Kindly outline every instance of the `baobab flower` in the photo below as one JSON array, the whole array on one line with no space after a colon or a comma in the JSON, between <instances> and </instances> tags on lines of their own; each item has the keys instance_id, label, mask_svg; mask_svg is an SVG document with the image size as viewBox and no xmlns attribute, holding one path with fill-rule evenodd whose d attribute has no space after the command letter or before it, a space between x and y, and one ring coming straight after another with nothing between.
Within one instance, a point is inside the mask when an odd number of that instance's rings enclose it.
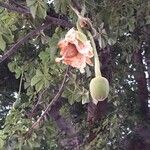
<instances>
[{"instance_id":1,"label":"baobab flower","mask_svg":"<svg viewBox=\"0 0 150 150\"><path fill-rule=\"evenodd\" d=\"M82 73L87 64L92 65L94 65L93 64L90 59L91 58L94 56L93 50L89 40L87 40L87 37L83 33L78 31L73 28L67 32L67 33L64 39L62 39L58 44L59 49L60 47L60 55L63 57L57 58L56 57L56 62L58 62L62 61L64 64L69 65L73 67L78 68Z\"/></svg>"}]
</instances>

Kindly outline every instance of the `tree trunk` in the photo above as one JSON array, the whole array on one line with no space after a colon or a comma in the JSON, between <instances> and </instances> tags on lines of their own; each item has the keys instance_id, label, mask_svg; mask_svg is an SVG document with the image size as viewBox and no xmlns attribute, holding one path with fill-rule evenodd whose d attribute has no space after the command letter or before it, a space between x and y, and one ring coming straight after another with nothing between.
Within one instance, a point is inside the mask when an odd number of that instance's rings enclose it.
<instances>
[{"instance_id":1,"label":"tree trunk","mask_svg":"<svg viewBox=\"0 0 150 150\"><path fill-rule=\"evenodd\" d=\"M49 112L50 117L54 120L58 128L58 130L63 134L61 135L66 135L67 138L63 139L61 139L61 138L60 136L59 142L63 150L79 150L79 139L75 128L71 121L71 120L64 118L59 112L60 109L64 103L66 103L67 100L64 98L60 98L58 102L55 105Z\"/></svg>"},{"instance_id":2,"label":"tree trunk","mask_svg":"<svg viewBox=\"0 0 150 150\"><path fill-rule=\"evenodd\" d=\"M143 63L143 57L141 53L143 51L139 50L135 52L133 57L136 70L135 75L135 79L137 83L138 93L138 98L140 105L141 114L146 117L148 113L148 95L147 82L144 71L145 71L145 67Z\"/></svg>"}]
</instances>

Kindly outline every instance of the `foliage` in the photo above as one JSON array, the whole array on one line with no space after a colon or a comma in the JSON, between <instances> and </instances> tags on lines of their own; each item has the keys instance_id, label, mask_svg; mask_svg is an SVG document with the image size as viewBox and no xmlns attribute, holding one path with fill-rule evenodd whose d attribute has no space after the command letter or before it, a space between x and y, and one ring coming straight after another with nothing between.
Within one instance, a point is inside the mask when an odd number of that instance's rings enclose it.
<instances>
[{"instance_id":1,"label":"foliage","mask_svg":"<svg viewBox=\"0 0 150 150\"><path fill-rule=\"evenodd\" d=\"M0 115L2 119L0 119L0 149L34 149L53 150L62 149L62 140L72 136L62 132L70 132L72 123L76 128L77 135L81 138L80 149L102 149L100 150L122 149L124 139L128 138L134 133L135 127L139 124L149 129L149 120L141 115L140 109L141 104L138 99L139 89L137 77L137 71L147 71L148 64L146 62L149 53L150 19L150 2L147 0L122 0L118 1L104 0L84 0L75 3L70 0L55 0L49 4L46 0L23 0L15 2L5 1L0 1L0 60L10 49L29 33L35 30L33 34L17 47L15 52L9 56L9 58L0 64L0 71L2 72L0 76ZM60 108L56 105L52 106L59 114L57 119L54 119L56 111L46 113L44 117L37 128L34 128L31 134L27 135L27 130L28 132L35 121L39 118L58 92L64 77L66 66L63 64L55 62L55 58L59 55L57 44L65 35L69 28L76 25L77 19L75 12L71 9L70 5L77 7L79 6L85 10L85 16L90 19L97 34L95 37L96 45L100 57L102 72L106 78L110 70L112 75L110 82L110 92L108 100L107 114L103 115L101 119L95 121L93 126L88 126L86 117L88 113L87 106L91 99L89 92L89 85L90 81L94 76L94 72L93 67L87 66L85 73L81 74L77 69L73 68L69 69L68 78L60 100L62 97L67 99ZM143 64L136 64L134 60L134 56L137 51L141 53ZM103 58L103 56L108 50L110 47L111 62L106 65L109 56ZM96 135L94 139L87 143L91 131ZM62 129L59 129L59 117L68 123L61 124ZM37 28L48 23L50 25L37 31ZM1 3L7 4L12 7L6 9ZM69 129L62 128L67 124ZM17 7L16 12L11 8ZM21 14L19 10L26 12ZM9 67L9 73L5 72ZM147 80L146 88L149 87Z\"/></svg>"}]
</instances>

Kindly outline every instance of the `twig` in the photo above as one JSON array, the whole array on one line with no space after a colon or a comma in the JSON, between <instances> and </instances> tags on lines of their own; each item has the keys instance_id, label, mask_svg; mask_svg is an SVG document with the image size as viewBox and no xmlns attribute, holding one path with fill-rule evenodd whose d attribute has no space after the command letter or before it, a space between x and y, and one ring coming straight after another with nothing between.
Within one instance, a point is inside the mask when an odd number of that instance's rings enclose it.
<instances>
[{"instance_id":1,"label":"twig","mask_svg":"<svg viewBox=\"0 0 150 150\"><path fill-rule=\"evenodd\" d=\"M48 112L48 110L49 112L56 103L62 94L66 83L68 78L68 75L70 67L68 66L66 70L66 72L60 88L58 92L49 104L45 110L42 114L38 119L31 127L27 132L25 135L25 138L30 136L32 133L33 129L35 129L39 128L40 124L40 123L44 117Z\"/></svg>"},{"instance_id":2,"label":"twig","mask_svg":"<svg viewBox=\"0 0 150 150\"><path fill-rule=\"evenodd\" d=\"M40 103L42 99L43 96L48 89L48 87L44 89L39 95L38 100L36 104L33 108L31 114L33 114Z\"/></svg>"},{"instance_id":3,"label":"twig","mask_svg":"<svg viewBox=\"0 0 150 150\"><path fill-rule=\"evenodd\" d=\"M81 5L79 2L80 1L74 0L70 1L72 2L73 6L74 7L80 12L82 10Z\"/></svg>"}]
</instances>

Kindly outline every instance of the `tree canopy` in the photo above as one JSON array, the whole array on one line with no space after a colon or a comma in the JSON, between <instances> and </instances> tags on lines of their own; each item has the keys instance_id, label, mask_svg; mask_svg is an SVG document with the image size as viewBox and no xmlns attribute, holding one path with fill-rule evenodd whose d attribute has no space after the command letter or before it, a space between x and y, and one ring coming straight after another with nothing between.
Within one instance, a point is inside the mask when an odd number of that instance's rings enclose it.
<instances>
[{"instance_id":1,"label":"tree canopy","mask_svg":"<svg viewBox=\"0 0 150 150\"><path fill-rule=\"evenodd\" d=\"M149 110L150 102L150 34L150 0L62 0L0 0L0 149L13 150L100 150L149 150L150 146L150 114Z\"/></svg>"}]
</instances>

